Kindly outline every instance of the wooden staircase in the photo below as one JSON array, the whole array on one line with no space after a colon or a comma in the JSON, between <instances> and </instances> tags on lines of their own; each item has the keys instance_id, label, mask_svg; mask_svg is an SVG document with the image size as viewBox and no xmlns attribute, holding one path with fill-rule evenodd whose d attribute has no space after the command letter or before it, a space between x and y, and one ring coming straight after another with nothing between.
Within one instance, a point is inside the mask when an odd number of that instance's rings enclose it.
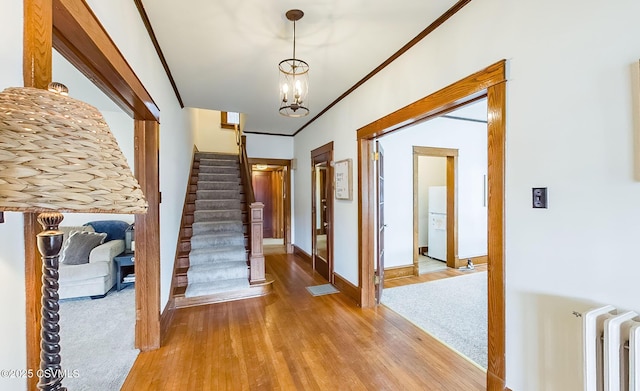
<instances>
[{"instance_id":1,"label":"wooden staircase","mask_svg":"<svg viewBox=\"0 0 640 391\"><path fill-rule=\"evenodd\" d=\"M250 172L246 166L247 161L245 154L245 166L240 168L243 185L241 192L243 230L244 240L250 272L250 284L249 288L195 297L185 297L188 281L188 270L190 265L189 256L191 249L191 238L193 234L194 213L196 209L197 189L200 167L200 158L195 148L187 188L176 251L171 289L171 300L174 308L180 308L262 296L271 292L273 280L270 276L264 274L264 257L261 262L255 262L255 253L259 259L262 255L262 238L261 231L262 222L260 218L259 225L259 243L252 241L252 225L251 216L258 213L251 213L251 205L248 201L253 199L251 184L246 182L250 177ZM241 163L243 156L239 156ZM262 208L260 203L260 217ZM256 232L257 225L253 230ZM252 254L252 245L254 249Z\"/></svg>"}]
</instances>

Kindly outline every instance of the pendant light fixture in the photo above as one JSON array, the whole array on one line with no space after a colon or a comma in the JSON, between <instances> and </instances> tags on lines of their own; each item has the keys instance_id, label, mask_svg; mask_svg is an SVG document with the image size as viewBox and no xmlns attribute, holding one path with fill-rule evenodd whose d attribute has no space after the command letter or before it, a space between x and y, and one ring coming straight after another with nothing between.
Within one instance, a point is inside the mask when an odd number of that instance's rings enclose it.
<instances>
[{"instance_id":1,"label":"pendant light fixture","mask_svg":"<svg viewBox=\"0 0 640 391\"><path fill-rule=\"evenodd\" d=\"M296 27L296 21L300 20L304 14L302 10L294 9L286 12L286 16L288 20L293 21L293 58L283 60L279 64L280 84L280 106L279 110L280 114L289 117L303 117L309 114L308 104L307 100L309 83L308 78L309 65L304 61L296 58L296 48L295 43Z\"/></svg>"}]
</instances>

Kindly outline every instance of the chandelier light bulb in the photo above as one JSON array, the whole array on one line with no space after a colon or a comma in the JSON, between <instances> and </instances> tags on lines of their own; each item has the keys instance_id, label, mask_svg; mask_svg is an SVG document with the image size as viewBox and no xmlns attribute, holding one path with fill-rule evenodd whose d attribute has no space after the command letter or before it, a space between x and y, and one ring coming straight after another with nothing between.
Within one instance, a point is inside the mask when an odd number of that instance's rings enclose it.
<instances>
[{"instance_id":1,"label":"chandelier light bulb","mask_svg":"<svg viewBox=\"0 0 640 391\"><path fill-rule=\"evenodd\" d=\"M300 80L296 80L295 85L296 98L299 98L301 94L301 85Z\"/></svg>"}]
</instances>

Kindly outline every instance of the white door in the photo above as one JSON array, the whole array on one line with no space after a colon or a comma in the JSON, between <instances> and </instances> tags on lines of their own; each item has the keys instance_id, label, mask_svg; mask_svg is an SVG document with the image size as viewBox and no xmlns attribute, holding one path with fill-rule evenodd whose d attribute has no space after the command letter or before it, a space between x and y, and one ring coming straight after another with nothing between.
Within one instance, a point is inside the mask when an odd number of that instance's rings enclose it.
<instances>
[{"instance_id":1,"label":"white door","mask_svg":"<svg viewBox=\"0 0 640 391\"><path fill-rule=\"evenodd\" d=\"M446 211L447 207L446 202L446 186L430 186L428 191L429 199L428 246L428 256L446 262L447 256L447 218Z\"/></svg>"}]
</instances>

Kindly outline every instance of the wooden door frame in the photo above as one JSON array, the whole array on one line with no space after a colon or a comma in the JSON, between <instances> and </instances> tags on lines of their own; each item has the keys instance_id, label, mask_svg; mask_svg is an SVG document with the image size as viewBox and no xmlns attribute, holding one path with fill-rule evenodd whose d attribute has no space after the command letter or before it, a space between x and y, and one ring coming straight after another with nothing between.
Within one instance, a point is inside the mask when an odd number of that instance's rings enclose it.
<instances>
[{"instance_id":1,"label":"wooden door frame","mask_svg":"<svg viewBox=\"0 0 640 391\"><path fill-rule=\"evenodd\" d=\"M134 143L135 175L140 184L149 204L149 212L144 215L136 215L136 233L144 239L138 241L136 256L141 261L137 263L136 304L136 347L144 351L160 347L160 291L159 204L160 200L158 160L159 140L159 109L86 2L70 0L23 0L24 11L23 44L23 77L25 86L40 88L45 88L52 79L52 53L53 47L134 119ZM36 249L35 233L40 230L36 221L36 214L26 213L24 217L25 225L25 268L27 368L38 368L40 359L39 333L41 300L41 260ZM28 389L35 389L37 377L27 380Z\"/></svg>"},{"instance_id":2,"label":"wooden door frame","mask_svg":"<svg viewBox=\"0 0 640 391\"><path fill-rule=\"evenodd\" d=\"M458 149L441 148L418 146L413 146L413 248L414 275L419 275L418 246L418 237L419 221L418 211L419 207L418 196L418 160L420 156L441 157L446 158L446 180L447 192L446 196L447 208L447 223L446 227L447 239L447 253L446 266L452 268L457 268L463 266L458 257L458 210L457 205Z\"/></svg>"},{"instance_id":3,"label":"wooden door frame","mask_svg":"<svg viewBox=\"0 0 640 391\"><path fill-rule=\"evenodd\" d=\"M330 192L327 196L330 206L328 207L329 211L330 230L327 234L327 260L329 271L329 283L333 284L335 280L333 262L333 237L334 227L333 198L333 169L332 165L333 161L333 141L330 142L311 151L311 189L311 209L312 213L311 220L312 248L311 256L312 266L315 271L316 243L316 229L315 225L316 213L314 206L316 192L315 187L315 167L313 162L315 157L329 152L329 158L327 166L327 177L331 184L330 188Z\"/></svg>"},{"instance_id":4,"label":"wooden door frame","mask_svg":"<svg viewBox=\"0 0 640 391\"><path fill-rule=\"evenodd\" d=\"M370 157L373 150L373 142L376 138L424 120L434 118L477 100L487 97L488 129L488 322L488 363L486 383L487 391L505 390L505 328L504 219L506 111L506 60L502 60L486 68L379 119L357 130L358 172L359 277L360 303L362 307L371 307L375 305L373 278L374 241L375 205L372 198L374 187L373 163Z\"/></svg>"},{"instance_id":5,"label":"wooden door frame","mask_svg":"<svg viewBox=\"0 0 640 391\"><path fill-rule=\"evenodd\" d=\"M286 190L284 194L286 198L284 204L284 217L285 247L287 253L293 253L294 251L292 240L291 219L291 209L292 205L291 192L291 175L292 161L285 159L257 158L249 158L248 161L250 165L258 164L275 165L285 167L284 181Z\"/></svg>"}]
</instances>

